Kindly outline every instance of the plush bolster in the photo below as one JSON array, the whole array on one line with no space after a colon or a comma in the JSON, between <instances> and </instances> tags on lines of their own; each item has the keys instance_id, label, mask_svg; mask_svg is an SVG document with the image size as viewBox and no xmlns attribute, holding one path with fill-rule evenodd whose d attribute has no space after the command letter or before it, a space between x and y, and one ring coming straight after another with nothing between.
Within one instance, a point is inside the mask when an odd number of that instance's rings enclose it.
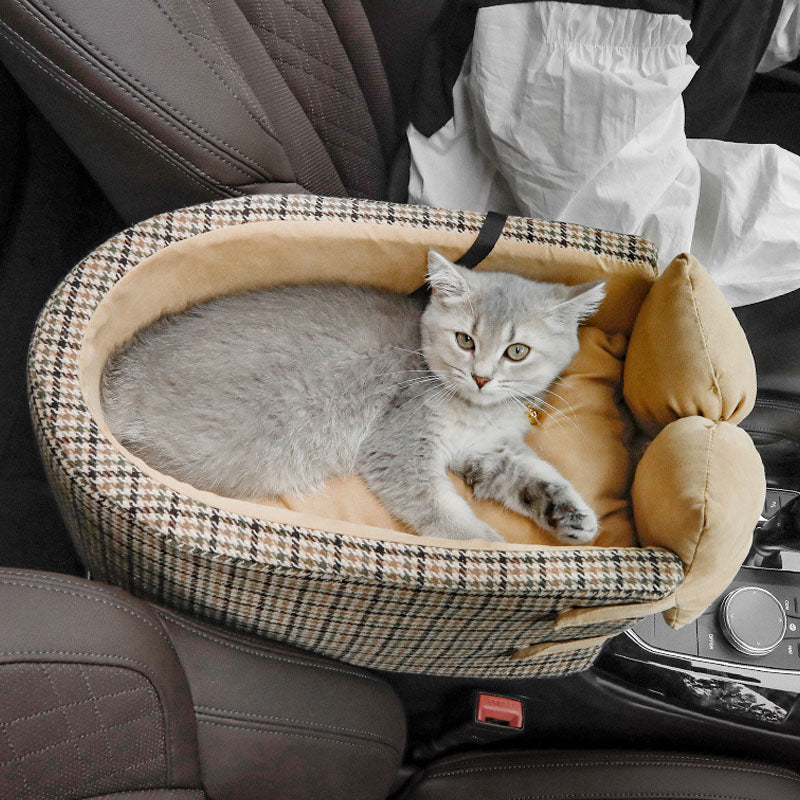
<instances>
[{"instance_id":1,"label":"plush bolster","mask_svg":"<svg viewBox=\"0 0 800 800\"><path fill-rule=\"evenodd\" d=\"M673 628L692 622L728 586L748 553L754 528L763 505L765 490L764 470L760 457L747 433L734 425L693 415L674 422L665 427L649 445L637 467L632 488L632 498L636 528L642 545L663 547L676 553L684 563L685 579L675 592L676 606L663 614Z\"/></svg>"},{"instance_id":2,"label":"plush bolster","mask_svg":"<svg viewBox=\"0 0 800 800\"><path fill-rule=\"evenodd\" d=\"M754 360L744 333L727 302L706 271L692 255L683 254L676 257L651 288L638 315L631 334L624 372L624 393L627 403L641 427L652 435L676 419L695 415L737 423L749 413L755 402L756 380Z\"/></svg>"}]
</instances>

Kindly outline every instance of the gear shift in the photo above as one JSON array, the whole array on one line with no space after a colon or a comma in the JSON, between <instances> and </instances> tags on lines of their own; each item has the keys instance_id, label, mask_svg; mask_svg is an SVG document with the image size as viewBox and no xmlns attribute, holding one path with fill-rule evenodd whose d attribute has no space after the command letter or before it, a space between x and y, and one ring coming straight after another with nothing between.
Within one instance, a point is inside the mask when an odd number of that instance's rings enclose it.
<instances>
[{"instance_id":1,"label":"gear shift","mask_svg":"<svg viewBox=\"0 0 800 800\"><path fill-rule=\"evenodd\" d=\"M800 496L796 496L755 531L754 535L753 550L760 555L766 557L778 555L782 552L787 551L800 552L800 501Z\"/></svg>"}]
</instances>

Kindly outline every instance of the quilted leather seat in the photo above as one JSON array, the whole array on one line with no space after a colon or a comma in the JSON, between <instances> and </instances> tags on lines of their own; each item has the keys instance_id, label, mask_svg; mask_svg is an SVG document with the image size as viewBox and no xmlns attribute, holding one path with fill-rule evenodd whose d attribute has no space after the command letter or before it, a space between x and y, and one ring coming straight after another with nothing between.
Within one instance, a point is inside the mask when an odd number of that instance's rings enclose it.
<instances>
[{"instance_id":1,"label":"quilted leather seat","mask_svg":"<svg viewBox=\"0 0 800 800\"><path fill-rule=\"evenodd\" d=\"M143 602L106 585L54 574L2 569L0 581L0 797L33 800L278 800L384 800L396 784L406 736L402 707L392 690L374 675L291 649L237 636ZM555 751L468 755L444 758L413 776L401 796L406 800L569 798L661 797L675 799L727 797L754 800L800 799L800 775L764 764L689 755L619 752Z\"/></svg>"},{"instance_id":2,"label":"quilted leather seat","mask_svg":"<svg viewBox=\"0 0 800 800\"><path fill-rule=\"evenodd\" d=\"M101 0L1 0L0 5L0 58L27 94L87 168L123 217L130 223L163 211L218 198L274 192L311 192L325 195L386 198L388 190L387 166L399 142L387 78L366 16L359 0L142 0L131 3L108 3ZM430 18L441 3L432 3L425 13L408 16L409 29Z\"/></svg>"},{"instance_id":3,"label":"quilted leather seat","mask_svg":"<svg viewBox=\"0 0 800 800\"><path fill-rule=\"evenodd\" d=\"M256 798L347 798L369 800L385 797L395 777L405 745L405 719L399 700L387 685L369 673L288 648L238 636L148 604L107 585L50 573L1 569L0 582L0 798L72 800L113 796L119 800L199 800L206 795L217 800L248 800Z\"/></svg>"}]
</instances>

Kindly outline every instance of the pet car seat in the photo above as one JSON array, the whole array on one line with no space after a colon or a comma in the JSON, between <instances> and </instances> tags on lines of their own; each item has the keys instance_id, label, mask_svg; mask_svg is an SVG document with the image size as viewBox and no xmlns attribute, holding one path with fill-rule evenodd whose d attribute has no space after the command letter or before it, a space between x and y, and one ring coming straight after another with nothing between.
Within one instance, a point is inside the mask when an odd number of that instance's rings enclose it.
<instances>
[{"instance_id":1,"label":"pet car seat","mask_svg":"<svg viewBox=\"0 0 800 800\"><path fill-rule=\"evenodd\" d=\"M740 326L711 280L691 256L681 256L657 279L655 249L644 239L555 222L509 217L493 251L477 268L511 270L532 278L573 283L605 279L608 293L598 313L581 329L579 354L556 385L561 407L537 420L527 441L569 479L601 517L601 534L593 547L562 547L532 522L494 504L475 502L464 483L456 483L478 514L506 537L506 544L421 539L392 519L356 476L330 482L321 494L298 498L234 500L198 490L153 469L117 444L104 422L99 395L100 375L110 352L157 317L220 294L286 283L345 281L407 293L421 285L430 246L455 259L470 247L484 220L476 214L360 200L271 195L219 201L153 217L112 238L80 263L53 294L39 320L30 351L29 380L32 414L43 458L75 544L93 576L182 612L363 667L435 675L512 677L558 675L587 668L606 639L658 610L676 627L693 620L726 587L744 558L764 499L764 471L751 440L736 424L751 408L756 389L753 360Z\"/></svg>"}]
</instances>

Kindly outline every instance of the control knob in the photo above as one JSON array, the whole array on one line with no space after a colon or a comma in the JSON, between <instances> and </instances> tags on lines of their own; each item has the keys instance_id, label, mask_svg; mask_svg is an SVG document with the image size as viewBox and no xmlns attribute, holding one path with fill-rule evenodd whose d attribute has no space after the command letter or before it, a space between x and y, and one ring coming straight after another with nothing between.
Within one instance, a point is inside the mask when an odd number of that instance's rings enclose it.
<instances>
[{"instance_id":1,"label":"control knob","mask_svg":"<svg viewBox=\"0 0 800 800\"><path fill-rule=\"evenodd\" d=\"M720 607L719 620L723 633L732 646L741 652L751 656L764 656L776 648L783 640L786 630L786 614L781 603L771 592L757 586L744 586L731 591L724 599Z\"/></svg>"}]
</instances>

